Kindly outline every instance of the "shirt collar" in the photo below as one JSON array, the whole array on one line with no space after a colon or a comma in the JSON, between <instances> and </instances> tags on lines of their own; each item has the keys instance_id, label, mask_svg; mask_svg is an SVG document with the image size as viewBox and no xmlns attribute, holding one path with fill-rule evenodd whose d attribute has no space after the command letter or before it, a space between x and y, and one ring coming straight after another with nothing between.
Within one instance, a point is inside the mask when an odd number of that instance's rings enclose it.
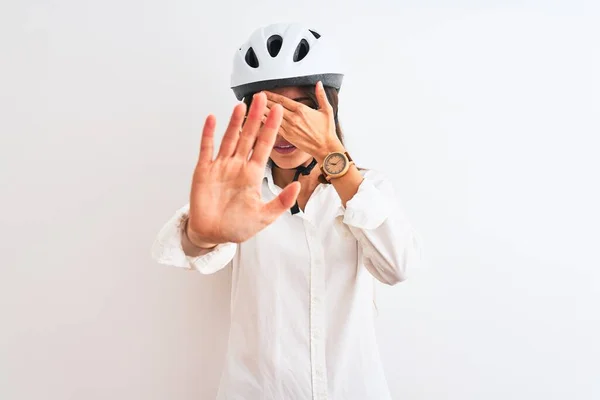
<instances>
[{"instance_id":1,"label":"shirt collar","mask_svg":"<svg viewBox=\"0 0 600 400\"><path fill-rule=\"evenodd\" d=\"M273 194L277 195L281 193L282 189L276 186L274 182L272 171L272 164L270 160L266 165L264 170L263 181L267 180L267 185ZM316 188L313 194L313 196L317 194L325 188L327 187L327 185L320 183Z\"/></svg>"},{"instance_id":2,"label":"shirt collar","mask_svg":"<svg viewBox=\"0 0 600 400\"><path fill-rule=\"evenodd\" d=\"M272 166L270 160L266 165L264 172L263 182L265 179L269 188L273 194L278 195L281 191L281 189L280 189L275 185L272 173Z\"/></svg>"}]
</instances>

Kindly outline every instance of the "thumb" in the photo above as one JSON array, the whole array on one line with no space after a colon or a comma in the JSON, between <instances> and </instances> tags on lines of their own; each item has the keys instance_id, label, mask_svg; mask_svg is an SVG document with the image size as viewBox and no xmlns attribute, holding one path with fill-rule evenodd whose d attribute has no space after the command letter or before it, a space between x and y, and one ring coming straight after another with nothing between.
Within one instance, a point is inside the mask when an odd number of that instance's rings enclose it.
<instances>
[{"instance_id":1,"label":"thumb","mask_svg":"<svg viewBox=\"0 0 600 400\"><path fill-rule=\"evenodd\" d=\"M319 81L316 86L316 88L315 93L317 98L318 104L320 110L329 110L331 107L326 94L322 81Z\"/></svg>"},{"instance_id":2,"label":"thumb","mask_svg":"<svg viewBox=\"0 0 600 400\"><path fill-rule=\"evenodd\" d=\"M277 218L284 212L292 207L296 201L302 185L298 182L293 182L284 188L284 189L276 198L265 204L264 209L266 219L268 224L272 223Z\"/></svg>"}]
</instances>

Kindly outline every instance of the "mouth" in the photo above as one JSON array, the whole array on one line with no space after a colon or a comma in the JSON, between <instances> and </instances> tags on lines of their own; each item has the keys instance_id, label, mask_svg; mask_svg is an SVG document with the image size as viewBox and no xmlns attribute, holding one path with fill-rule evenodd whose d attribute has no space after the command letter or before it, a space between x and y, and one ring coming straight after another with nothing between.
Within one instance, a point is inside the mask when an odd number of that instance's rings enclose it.
<instances>
[{"instance_id":1,"label":"mouth","mask_svg":"<svg viewBox=\"0 0 600 400\"><path fill-rule=\"evenodd\" d=\"M296 149L297 148L293 145L289 143L276 143L272 149L281 154L289 154L295 151Z\"/></svg>"}]
</instances>

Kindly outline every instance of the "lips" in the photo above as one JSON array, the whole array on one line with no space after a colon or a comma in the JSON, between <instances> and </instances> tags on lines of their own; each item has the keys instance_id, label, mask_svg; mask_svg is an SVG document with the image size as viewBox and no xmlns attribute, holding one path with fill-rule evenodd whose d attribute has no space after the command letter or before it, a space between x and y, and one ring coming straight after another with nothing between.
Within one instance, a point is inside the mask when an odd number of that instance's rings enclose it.
<instances>
[{"instance_id":1,"label":"lips","mask_svg":"<svg viewBox=\"0 0 600 400\"><path fill-rule=\"evenodd\" d=\"M296 147L287 141L283 139L278 138L273 148L273 149L279 153L284 154L288 154L293 152L296 148Z\"/></svg>"}]
</instances>

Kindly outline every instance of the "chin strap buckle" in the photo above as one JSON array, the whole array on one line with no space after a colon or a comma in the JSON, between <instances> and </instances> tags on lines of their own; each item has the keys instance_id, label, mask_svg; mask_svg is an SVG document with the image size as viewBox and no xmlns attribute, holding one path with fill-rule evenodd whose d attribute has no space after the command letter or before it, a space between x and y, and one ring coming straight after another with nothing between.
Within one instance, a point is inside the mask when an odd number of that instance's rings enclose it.
<instances>
[{"instance_id":1,"label":"chin strap buckle","mask_svg":"<svg viewBox=\"0 0 600 400\"><path fill-rule=\"evenodd\" d=\"M310 164L305 167L303 166L299 166L296 170L293 181L297 181L300 175L305 175L303 176L309 175L317 163L316 159L313 158L313 159ZM299 213L300 211L297 200L294 205L291 209L291 214L293 215Z\"/></svg>"}]
</instances>

